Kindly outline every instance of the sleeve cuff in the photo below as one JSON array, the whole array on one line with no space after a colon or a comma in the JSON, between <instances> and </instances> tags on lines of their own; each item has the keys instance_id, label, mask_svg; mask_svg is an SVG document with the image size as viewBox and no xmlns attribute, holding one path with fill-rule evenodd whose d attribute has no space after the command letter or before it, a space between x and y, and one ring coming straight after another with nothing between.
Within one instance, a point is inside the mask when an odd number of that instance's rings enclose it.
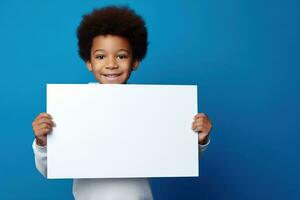
<instances>
[{"instance_id":1,"label":"sleeve cuff","mask_svg":"<svg viewBox=\"0 0 300 200\"><path fill-rule=\"evenodd\" d=\"M210 137L207 142L206 143L206 144L201 145L203 144L199 144L200 147L207 147L210 143L210 139L211 141Z\"/></svg>"},{"instance_id":2,"label":"sleeve cuff","mask_svg":"<svg viewBox=\"0 0 300 200\"><path fill-rule=\"evenodd\" d=\"M203 145L199 144L198 143L199 151L200 153L204 152L208 147L211 141L211 139L209 138L206 144Z\"/></svg>"},{"instance_id":3,"label":"sleeve cuff","mask_svg":"<svg viewBox=\"0 0 300 200\"><path fill-rule=\"evenodd\" d=\"M33 147L34 151L36 151L42 153L47 153L47 146L43 146L37 145L36 140L37 139L34 139L32 147Z\"/></svg>"}]
</instances>

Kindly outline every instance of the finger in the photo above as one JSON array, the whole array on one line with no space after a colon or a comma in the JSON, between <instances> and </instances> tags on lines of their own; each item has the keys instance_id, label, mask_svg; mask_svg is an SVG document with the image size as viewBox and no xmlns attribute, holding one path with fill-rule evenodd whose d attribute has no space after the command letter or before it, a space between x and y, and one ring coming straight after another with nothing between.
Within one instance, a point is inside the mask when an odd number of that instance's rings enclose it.
<instances>
[{"instance_id":1,"label":"finger","mask_svg":"<svg viewBox=\"0 0 300 200\"><path fill-rule=\"evenodd\" d=\"M200 123L200 125L203 124L204 124L204 120L200 119L201 120L196 120L192 122L192 125L195 126L199 125Z\"/></svg>"},{"instance_id":2,"label":"finger","mask_svg":"<svg viewBox=\"0 0 300 200\"><path fill-rule=\"evenodd\" d=\"M195 132L202 133L209 133L210 131L210 127L206 126L202 125L204 126L197 126L194 130Z\"/></svg>"},{"instance_id":3,"label":"finger","mask_svg":"<svg viewBox=\"0 0 300 200\"><path fill-rule=\"evenodd\" d=\"M53 119L51 115L47 113L43 112L44 113L40 113L36 118L37 119L43 118L43 117L51 119Z\"/></svg>"},{"instance_id":4,"label":"finger","mask_svg":"<svg viewBox=\"0 0 300 200\"><path fill-rule=\"evenodd\" d=\"M51 119L43 117L44 118L40 118L35 124L36 125L45 124L43 123L50 125L50 126L54 126L55 125L53 121Z\"/></svg>"},{"instance_id":5,"label":"finger","mask_svg":"<svg viewBox=\"0 0 300 200\"><path fill-rule=\"evenodd\" d=\"M35 135L38 137L43 136L44 136L52 132L52 128L46 127L38 129L37 130Z\"/></svg>"},{"instance_id":6,"label":"finger","mask_svg":"<svg viewBox=\"0 0 300 200\"><path fill-rule=\"evenodd\" d=\"M194 118L195 119L197 119L201 117L205 117L207 115L203 113L199 113L195 115Z\"/></svg>"},{"instance_id":7,"label":"finger","mask_svg":"<svg viewBox=\"0 0 300 200\"><path fill-rule=\"evenodd\" d=\"M41 118L36 124L38 125L43 124L47 124L52 127L56 125L55 124L51 119L45 118Z\"/></svg>"},{"instance_id":8,"label":"finger","mask_svg":"<svg viewBox=\"0 0 300 200\"><path fill-rule=\"evenodd\" d=\"M202 116L199 116L193 120L193 123L199 123L200 121L200 123L204 121L206 119Z\"/></svg>"},{"instance_id":9,"label":"finger","mask_svg":"<svg viewBox=\"0 0 300 200\"><path fill-rule=\"evenodd\" d=\"M201 121L196 121L192 123L192 129L194 129L199 126L203 126L205 124Z\"/></svg>"},{"instance_id":10,"label":"finger","mask_svg":"<svg viewBox=\"0 0 300 200\"><path fill-rule=\"evenodd\" d=\"M193 129L194 132L202 132L204 128L203 126L195 126Z\"/></svg>"},{"instance_id":11,"label":"finger","mask_svg":"<svg viewBox=\"0 0 300 200\"><path fill-rule=\"evenodd\" d=\"M209 119L208 120L207 116L201 116L199 117L192 122L195 123L199 123L210 124L211 123Z\"/></svg>"},{"instance_id":12,"label":"finger","mask_svg":"<svg viewBox=\"0 0 300 200\"><path fill-rule=\"evenodd\" d=\"M35 135L37 135L37 136L45 134L45 130L47 133L47 131L51 131L52 129L53 128L45 124L44 124L40 126L35 128L34 131L35 131Z\"/></svg>"},{"instance_id":13,"label":"finger","mask_svg":"<svg viewBox=\"0 0 300 200\"><path fill-rule=\"evenodd\" d=\"M41 124L37 125L36 124L33 128L34 134L37 136L42 136L46 134L47 134L47 133L52 131L52 126L48 124L44 123Z\"/></svg>"},{"instance_id":14,"label":"finger","mask_svg":"<svg viewBox=\"0 0 300 200\"><path fill-rule=\"evenodd\" d=\"M52 126L46 123L43 123L39 125L38 128L39 129L43 129L48 128L48 129L52 128Z\"/></svg>"},{"instance_id":15,"label":"finger","mask_svg":"<svg viewBox=\"0 0 300 200\"><path fill-rule=\"evenodd\" d=\"M194 129L196 124L196 121L193 121L192 124L191 129Z\"/></svg>"},{"instance_id":16,"label":"finger","mask_svg":"<svg viewBox=\"0 0 300 200\"><path fill-rule=\"evenodd\" d=\"M47 127L52 128L53 127L53 123L49 122L46 122L42 121L42 122L34 124L33 129L38 129Z\"/></svg>"},{"instance_id":17,"label":"finger","mask_svg":"<svg viewBox=\"0 0 300 200\"><path fill-rule=\"evenodd\" d=\"M212 126L211 122L206 116L205 118L198 121L196 122L198 123L202 123L204 127L207 127L205 128L210 129Z\"/></svg>"},{"instance_id":18,"label":"finger","mask_svg":"<svg viewBox=\"0 0 300 200\"><path fill-rule=\"evenodd\" d=\"M205 123L206 120L205 117L200 117L196 119L195 122L196 123Z\"/></svg>"},{"instance_id":19,"label":"finger","mask_svg":"<svg viewBox=\"0 0 300 200\"><path fill-rule=\"evenodd\" d=\"M33 127L39 120L43 118L52 119L52 116L47 113L40 113L34 120L32 124Z\"/></svg>"},{"instance_id":20,"label":"finger","mask_svg":"<svg viewBox=\"0 0 300 200\"><path fill-rule=\"evenodd\" d=\"M194 121L197 123L203 123L205 125L210 126L211 125L211 121L209 120L207 116L203 117L201 117Z\"/></svg>"},{"instance_id":21,"label":"finger","mask_svg":"<svg viewBox=\"0 0 300 200\"><path fill-rule=\"evenodd\" d=\"M205 123L202 121L198 121L196 122L195 123L195 127L204 126L205 126Z\"/></svg>"},{"instance_id":22,"label":"finger","mask_svg":"<svg viewBox=\"0 0 300 200\"><path fill-rule=\"evenodd\" d=\"M191 127L192 131L193 129L193 132L196 127L194 123L193 123Z\"/></svg>"}]
</instances>

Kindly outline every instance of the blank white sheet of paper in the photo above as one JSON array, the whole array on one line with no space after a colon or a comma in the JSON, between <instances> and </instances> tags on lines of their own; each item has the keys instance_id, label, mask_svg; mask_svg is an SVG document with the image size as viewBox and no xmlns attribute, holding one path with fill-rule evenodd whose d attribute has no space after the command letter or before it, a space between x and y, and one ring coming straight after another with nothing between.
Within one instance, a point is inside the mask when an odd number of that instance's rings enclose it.
<instances>
[{"instance_id":1,"label":"blank white sheet of paper","mask_svg":"<svg viewBox=\"0 0 300 200\"><path fill-rule=\"evenodd\" d=\"M147 85L115 84L47 84L47 112L51 114L56 125L47 139L47 178L107 178L152 177L181 177L198 176L198 135L191 130L193 117L197 112L197 86L177 85Z\"/></svg>"}]
</instances>

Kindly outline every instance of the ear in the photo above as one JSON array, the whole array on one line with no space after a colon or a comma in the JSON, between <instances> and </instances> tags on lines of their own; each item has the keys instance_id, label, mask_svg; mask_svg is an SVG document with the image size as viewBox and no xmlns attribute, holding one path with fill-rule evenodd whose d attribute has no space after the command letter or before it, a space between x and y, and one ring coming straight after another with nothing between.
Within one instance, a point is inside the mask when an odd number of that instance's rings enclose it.
<instances>
[{"instance_id":1,"label":"ear","mask_svg":"<svg viewBox=\"0 0 300 200\"><path fill-rule=\"evenodd\" d=\"M140 62L139 60L135 60L132 65L132 71L133 71L137 70L138 66L139 66Z\"/></svg>"},{"instance_id":2,"label":"ear","mask_svg":"<svg viewBox=\"0 0 300 200\"><path fill-rule=\"evenodd\" d=\"M86 63L85 63L88 70L88 71L92 71L92 65L90 61L86 61Z\"/></svg>"}]
</instances>

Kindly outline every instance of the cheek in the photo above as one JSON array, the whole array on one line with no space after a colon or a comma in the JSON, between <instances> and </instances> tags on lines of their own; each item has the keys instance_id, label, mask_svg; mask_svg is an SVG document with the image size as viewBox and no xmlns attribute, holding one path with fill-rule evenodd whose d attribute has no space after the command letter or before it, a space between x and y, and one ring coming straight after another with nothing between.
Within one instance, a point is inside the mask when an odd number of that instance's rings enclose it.
<instances>
[{"instance_id":1,"label":"cheek","mask_svg":"<svg viewBox=\"0 0 300 200\"><path fill-rule=\"evenodd\" d=\"M127 69L126 71L126 75L128 78L131 74L131 69Z\"/></svg>"},{"instance_id":2,"label":"cheek","mask_svg":"<svg viewBox=\"0 0 300 200\"><path fill-rule=\"evenodd\" d=\"M97 69L93 69L93 73L95 78L98 80L100 80L101 76L102 78L100 71L102 70Z\"/></svg>"},{"instance_id":3,"label":"cheek","mask_svg":"<svg viewBox=\"0 0 300 200\"><path fill-rule=\"evenodd\" d=\"M97 63L93 65L93 72L96 74L101 72L102 68L102 66L98 63Z\"/></svg>"}]
</instances>

